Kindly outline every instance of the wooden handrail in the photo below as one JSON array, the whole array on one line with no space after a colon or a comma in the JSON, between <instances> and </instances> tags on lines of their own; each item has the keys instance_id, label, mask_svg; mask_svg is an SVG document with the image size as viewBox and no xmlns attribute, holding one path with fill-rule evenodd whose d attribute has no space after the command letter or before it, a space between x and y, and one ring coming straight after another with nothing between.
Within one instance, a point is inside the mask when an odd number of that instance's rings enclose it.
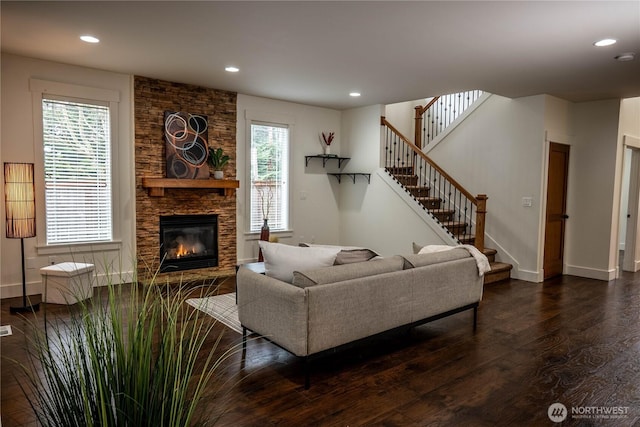
<instances>
[{"instance_id":1,"label":"wooden handrail","mask_svg":"<svg viewBox=\"0 0 640 427\"><path fill-rule=\"evenodd\" d=\"M388 122L384 116L383 116L381 121L382 125L386 126L394 132L398 134L403 141L414 151L414 153L421 157L427 162L439 173L455 187L476 206L478 205L478 200L460 184L445 171L439 166L431 159L419 148L400 133Z\"/></svg>"},{"instance_id":2,"label":"wooden handrail","mask_svg":"<svg viewBox=\"0 0 640 427\"><path fill-rule=\"evenodd\" d=\"M426 111L441 97L436 95L425 107L420 106L416 106L415 110L414 141L416 146L422 148L422 132L421 132L423 125L423 116Z\"/></svg>"},{"instance_id":3,"label":"wooden handrail","mask_svg":"<svg viewBox=\"0 0 640 427\"><path fill-rule=\"evenodd\" d=\"M417 145L413 143L400 132L382 116L381 119L381 126L385 126L409 147L414 156L418 156L427 163L443 178L450 183L453 187L476 207L476 224L474 238L474 245L479 251L484 251L485 229L485 224L487 209L487 201L488 197L484 194L480 194L475 197L424 153Z\"/></svg>"},{"instance_id":4,"label":"wooden handrail","mask_svg":"<svg viewBox=\"0 0 640 427\"><path fill-rule=\"evenodd\" d=\"M389 122L387 121L385 116L381 116L381 126L385 126L387 127L400 137L404 142L408 144L413 145L409 139L405 136L396 128Z\"/></svg>"},{"instance_id":5,"label":"wooden handrail","mask_svg":"<svg viewBox=\"0 0 640 427\"><path fill-rule=\"evenodd\" d=\"M441 96L435 96L425 107L417 106L415 107L416 113L416 117L418 117L418 115L422 116L433 104L437 102L440 97Z\"/></svg>"}]
</instances>

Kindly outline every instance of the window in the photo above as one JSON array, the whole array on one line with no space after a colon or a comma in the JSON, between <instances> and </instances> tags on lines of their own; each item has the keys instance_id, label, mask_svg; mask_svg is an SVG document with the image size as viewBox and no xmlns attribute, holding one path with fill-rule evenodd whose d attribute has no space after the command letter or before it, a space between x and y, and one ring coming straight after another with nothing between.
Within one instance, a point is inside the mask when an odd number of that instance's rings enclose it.
<instances>
[{"instance_id":1,"label":"window","mask_svg":"<svg viewBox=\"0 0 640 427\"><path fill-rule=\"evenodd\" d=\"M53 99L42 99L46 226L46 244L57 244L108 241L112 239L112 219L110 110L107 103Z\"/></svg>"},{"instance_id":2,"label":"window","mask_svg":"<svg viewBox=\"0 0 640 427\"><path fill-rule=\"evenodd\" d=\"M283 231L289 229L289 129L287 125L252 122L250 126L250 180L251 184L250 207L250 232L259 232L266 217L268 224L271 231Z\"/></svg>"}]
</instances>

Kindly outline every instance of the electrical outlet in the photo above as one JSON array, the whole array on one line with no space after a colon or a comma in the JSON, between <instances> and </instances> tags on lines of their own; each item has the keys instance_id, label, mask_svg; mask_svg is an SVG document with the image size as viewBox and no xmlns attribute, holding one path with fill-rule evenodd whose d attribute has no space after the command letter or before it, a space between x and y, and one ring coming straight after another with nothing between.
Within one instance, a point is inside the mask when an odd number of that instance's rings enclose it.
<instances>
[{"instance_id":1,"label":"electrical outlet","mask_svg":"<svg viewBox=\"0 0 640 427\"><path fill-rule=\"evenodd\" d=\"M26 258L26 268L29 269L36 269L36 258L32 257L28 258Z\"/></svg>"}]
</instances>

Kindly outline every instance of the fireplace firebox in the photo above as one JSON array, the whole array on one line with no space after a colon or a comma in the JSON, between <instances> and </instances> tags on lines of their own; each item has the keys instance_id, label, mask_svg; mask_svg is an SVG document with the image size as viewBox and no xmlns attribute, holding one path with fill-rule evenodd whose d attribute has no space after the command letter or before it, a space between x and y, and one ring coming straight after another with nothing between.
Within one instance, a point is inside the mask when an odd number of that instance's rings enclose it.
<instances>
[{"instance_id":1,"label":"fireplace firebox","mask_svg":"<svg viewBox=\"0 0 640 427\"><path fill-rule=\"evenodd\" d=\"M214 267L218 266L218 232L217 215L173 215L169 216L160 216L160 272L169 272L192 269Z\"/></svg>"}]
</instances>

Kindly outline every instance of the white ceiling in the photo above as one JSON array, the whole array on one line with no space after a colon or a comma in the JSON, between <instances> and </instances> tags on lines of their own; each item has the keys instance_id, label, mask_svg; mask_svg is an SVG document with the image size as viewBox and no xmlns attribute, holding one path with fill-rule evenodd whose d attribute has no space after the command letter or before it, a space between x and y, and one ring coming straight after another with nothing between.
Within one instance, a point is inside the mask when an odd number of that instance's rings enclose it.
<instances>
[{"instance_id":1,"label":"white ceiling","mask_svg":"<svg viewBox=\"0 0 640 427\"><path fill-rule=\"evenodd\" d=\"M469 89L480 89L512 98L545 93L573 101L579 101L640 96L640 1L527 1L511 2L339 1L229 2L207 1L75 2L1 1L1 51L26 56L238 92L246 94L341 109L365 105L393 103ZM619 40L615 46L596 48L592 43L608 36ZM83 44L78 36L89 32L102 40L98 45ZM636 60L620 63L613 58L623 52L636 52ZM224 71L225 65L237 65L241 71L233 75ZM361 98L348 97L350 91L362 92Z\"/></svg>"}]
</instances>

